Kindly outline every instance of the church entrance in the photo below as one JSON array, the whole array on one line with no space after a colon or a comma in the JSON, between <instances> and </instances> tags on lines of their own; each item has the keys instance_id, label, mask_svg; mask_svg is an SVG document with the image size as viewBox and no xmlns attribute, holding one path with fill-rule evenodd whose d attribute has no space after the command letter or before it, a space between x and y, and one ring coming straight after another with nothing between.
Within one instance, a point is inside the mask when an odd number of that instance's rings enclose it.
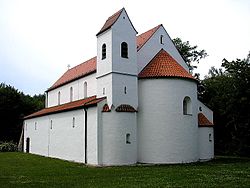
<instances>
[{"instance_id":1,"label":"church entrance","mask_svg":"<svg viewBox=\"0 0 250 188\"><path fill-rule=\"evenodd\" d=\"M29 136L26 140L26 153L29 153L30 151L30 140Z\"/></svg>"}]
</instances>

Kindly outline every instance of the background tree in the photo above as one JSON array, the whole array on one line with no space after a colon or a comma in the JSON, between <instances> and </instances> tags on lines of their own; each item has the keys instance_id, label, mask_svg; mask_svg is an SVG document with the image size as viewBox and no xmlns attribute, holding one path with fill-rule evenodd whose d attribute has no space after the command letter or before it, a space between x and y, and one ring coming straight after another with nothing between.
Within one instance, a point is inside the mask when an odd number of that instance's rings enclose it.
<instances>
[{"instance_id":1,"label":"background tree","mask_svg":"<svg viewBox=\"0 0 250 188\"><path fill-rule=\"evenodd\" d=\"M229 154L243 155L250 156L250 130L249 126L250 122L250 52L246 59L238 59L234 61L229 61L223 58L222 67L226 70L211 68L209 74L202 82L206 89L202 97L203 102L205 102L209 107L213 109L214 113L215 133L215 145L216 153Z\"/></svg>"},{"instance_id":2,"label":"background tree","mask_svg":"<svg viewBox=\"0 0 250 188\"><path fill-rule=\"evenodd\" d=\"M173 39L173 41L176 47L182 56L185 62L188 64L190 72L192 72L194 68L198 68L192 63L199 63L200 60L208 56L207 52L203 49L204 50L200 50L196 49L199 47L196 45L194 46L190 45L189 41L183 42L180 38L176 37L178 38Z\"/></svg>"},{"instance_id":3,"label":"background tree","mask_svg":"<svg viewBox=\"0 0 250 188\"><path fill-rule=\"evenodd\" d=\"M24 116L44 108L45 95L36 95L32 97L24 94L13 87L2 83L0 85L0 117L1 121L0 128L0 141L10 141L12 140L17 143L20 137L23 119L22 119Z\"/></svg>"}]
</instances>

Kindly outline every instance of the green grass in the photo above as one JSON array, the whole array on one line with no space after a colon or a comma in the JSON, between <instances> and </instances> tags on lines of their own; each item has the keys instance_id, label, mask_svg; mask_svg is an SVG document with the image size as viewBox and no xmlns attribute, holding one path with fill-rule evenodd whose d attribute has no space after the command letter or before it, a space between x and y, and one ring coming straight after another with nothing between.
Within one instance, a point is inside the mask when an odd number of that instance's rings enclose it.
<instances>
[{"instance_id":1,"label":"green grass","mask_svg":"<svg viewBox=\"0 0 250 188\"><path fill-rule=\"evenodd\" d=\"M250 187L250 158L218 157L214 160L210 162L175 165L162 165L146 166L142 165L117 167L88 167L81 164L43 157L30 154L18 153L0 153L0 188L9 187L70 187L117 187L188 187Z\"/></svg>"}]
</instances>

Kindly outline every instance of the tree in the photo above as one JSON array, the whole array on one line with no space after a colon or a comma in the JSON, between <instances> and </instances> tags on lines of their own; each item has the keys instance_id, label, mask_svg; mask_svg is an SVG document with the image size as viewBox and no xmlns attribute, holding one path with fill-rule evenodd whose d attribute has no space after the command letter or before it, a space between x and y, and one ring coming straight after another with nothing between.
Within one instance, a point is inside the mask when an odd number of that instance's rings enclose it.
<instances>
[{"instance_id":1,"label":"tree","mask_svg":"<svg viewBox=\"0 0 250 188\"><path fill-rule=\"evenodd\" d=\"M249 141L250 135L250 130L249 126L250 122L250 59L250 52L246 59L237 59L234 61L229 61L223 58L222 66L225 70L224 72L220 69L211 68L208 76L204 79L203 83L206 89L203 95L203 101L214 110L215 136L215 146L217 152L222 153L226 153L250 156L250 145Z\"/></svg>"},{"instance_id":2,"label":"tree","mask_svg":"<svg viewBox=\"0 0 250 188\"><path fill-rule=\"evenodd\" d=\"M195 63L193 62L199 63L200 60L208 56L207 52L203 49L204 50L200 50L196 49L199 47L197 45L193 46L190 45L189 41L183 42L180 38L176 37L178 38L173 39L173 41L176 47L186 63L188 64L190 72L192 72L194 68L198 68L192 64Z\"/></svg>"},{"instance_id":3,"label":"tree","mask_svg":"<svg viewBox=\"0 0 250 188\"><path fill-rule=\"evenodd\" d=\"M0 128L0 141L9 141L14 140L12 141L17 142L20 136L21 132L22 124L23 120L22 118L27 115L43 108L44 106L44 102L45 96L43 95L36 95L32 97L24 94L13 87L2 83L0 85L0 117L1 121Z\"/></svg>"}]
</instances>

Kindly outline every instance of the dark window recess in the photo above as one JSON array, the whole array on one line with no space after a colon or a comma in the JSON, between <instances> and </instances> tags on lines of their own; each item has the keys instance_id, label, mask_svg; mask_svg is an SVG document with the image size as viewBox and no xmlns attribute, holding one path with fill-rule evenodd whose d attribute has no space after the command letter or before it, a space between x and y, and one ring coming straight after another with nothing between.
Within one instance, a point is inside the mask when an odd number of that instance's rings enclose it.
<instances>
[{"instance_id":1,"label":"dark window recess","mask_svg":"<svg viewBox=\"0 0 250 188\"><path fill-rule=\"evenodd\" d=\"M126 58L128 58L128 44L126 42L122 42L121 45L121 57Z\"/></svg>"},{"instance_id":2,"label":"dark window recess","mask_svg":"<svg viewBox=\"0 0 250 188\"><path fill-rule=\"evenodd\" d=\"M102 47L102 60L105 59L106 59L106 44L103 44Z\"/></svg>"}]
</instances>

